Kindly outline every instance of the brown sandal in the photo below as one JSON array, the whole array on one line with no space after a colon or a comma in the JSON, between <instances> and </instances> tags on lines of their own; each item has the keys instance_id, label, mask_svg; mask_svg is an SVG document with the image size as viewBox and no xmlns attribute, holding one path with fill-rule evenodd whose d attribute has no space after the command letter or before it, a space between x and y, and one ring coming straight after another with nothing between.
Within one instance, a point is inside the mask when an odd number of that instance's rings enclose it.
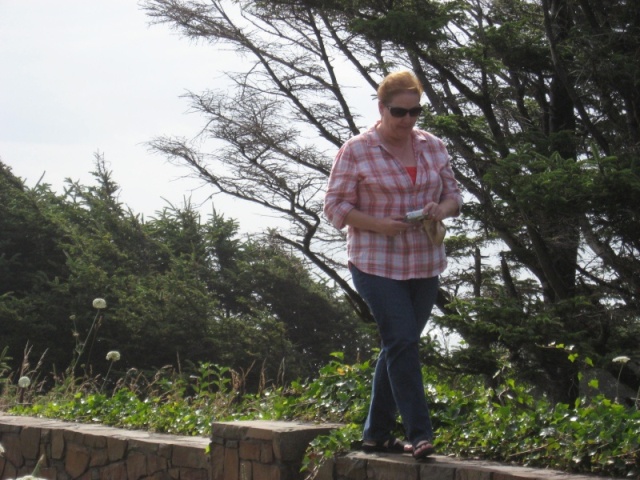
<instances>
[{"instance_id":1,"label":"brown sandal","mask_svg":"<svg viewBox=\"0 0 640 480\"><path fill-rule=\"evenodd\" d=\"M407 453L411 452L411 448L409 444L399 439L394 437L390 437L389 439L383 442L378 442L369 444L363 442L362 446L362 450L367 453Z\"/></svg>"},{"instance_id":2,"label":"brown sandal","mask_svg":"<svg viewBox=\"0 0 640 480\"><path fill-rule=\"evenodd\" d=\"M424 440L417 443L413 448L413 455L414 459L418 460L422 460L431 455L435 452L433 445L428 441Z\"/></svg>"}]
</instances>

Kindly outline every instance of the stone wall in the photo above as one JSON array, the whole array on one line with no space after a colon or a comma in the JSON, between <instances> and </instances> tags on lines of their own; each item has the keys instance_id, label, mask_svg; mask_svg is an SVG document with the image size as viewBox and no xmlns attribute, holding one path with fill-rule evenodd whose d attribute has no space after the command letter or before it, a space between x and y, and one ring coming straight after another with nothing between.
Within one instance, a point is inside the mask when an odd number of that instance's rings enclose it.
<instances>
[{"instance_id":1,"label":"stone wall","mask_svg":"<svg viewBox=\"0 0 640 480\"><path fill-rule=\"evenodd\" d=\"M6 451L4 457L0 457L0 479L7 480L31 473L40 457L44 458L39 476L49 480L304 480L308 474L300 472L305 450L312 439L333 429L336 425L316 425L288 422L247 421L243 422L216 422L212 424L212 438L174 436L100 426L56 421L27 417L0 415L0 442ZM324 464L312 480L598 480L598 477L573 475L551 470L519 467L490 462L456 459L437 455L418 463L409 455L351 453L337 457Z\"/></svg>"},{"instance_id":2,"label":"stone wall","mask_svg":"<svg viewBox=\"0 0 640 480\"><path fill-rule=\"evenodd\" d=\"M329 424L316 425L293 422L241 421L237 422L216 422L212 424L211 462L212 468L212 480L299 480L306 476L300 472L306 448L315 437L327 434L338 426Z\"/></svg>"},{"instance_id":3,"label":"stone wall","mask_svg":"<svg viewBox=\"0 0 640 480\"><path fill-rule=\"evenodd\" d=\"M305 480L309 472L300 472L300 467L308 443L318 435L326 433L337 425L314 425L286 422L243 421L212 423L212 445L211 450L212 480ZM410 454L365 454L361 452L352 452L345 455L341 455L324 464L311 478L315 480L605 480L592 476L572 475L554 470L519 467L484 461L465 460L436 455L418 463Z\"/></svg>"},{"instance_id":4,"label":"stone wall","mask_svg":"<svg viewBox=\"0 0 640 480\"><path fill-rule=\"evenodd\" d=\"M94 425L80 424L27 417L19 417L0 415L0 442L6 451L0 459L0 479L11 479L32 473L38 459L42 458L38 476L50 480L201 480L210 480L210 470L206 450L210 443L209 439L201 437L187 437L127 430Z\"/></svg>"}]
</instances>

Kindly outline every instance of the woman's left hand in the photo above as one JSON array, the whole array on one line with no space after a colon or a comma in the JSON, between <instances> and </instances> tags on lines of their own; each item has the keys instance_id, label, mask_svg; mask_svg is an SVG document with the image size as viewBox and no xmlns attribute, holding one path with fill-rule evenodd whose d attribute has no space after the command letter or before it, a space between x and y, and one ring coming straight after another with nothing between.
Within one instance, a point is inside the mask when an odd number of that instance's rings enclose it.
<instances>
[{"instance_id":1,"label":"woman's left hand","mask_svg":"<svg viewBox=\"0 0 640 480\"><path fill-rule=\"evenodd\" d=\"M448 217L455 216L458 211L458 204L454 200L446 199L439 203L433 202L429 202L423 209L423 213L428 216L428 219L438 221L442 220Z\"/></svg>"}]
</instances>

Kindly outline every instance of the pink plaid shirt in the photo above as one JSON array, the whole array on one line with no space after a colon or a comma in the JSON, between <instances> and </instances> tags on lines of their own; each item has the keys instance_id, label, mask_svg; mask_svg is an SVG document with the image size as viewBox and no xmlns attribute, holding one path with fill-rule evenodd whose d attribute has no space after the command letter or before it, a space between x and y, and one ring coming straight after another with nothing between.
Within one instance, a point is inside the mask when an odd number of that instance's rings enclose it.
<instances>
[{"instance_id":1,"label":"pink plaid shirt","mask_svg":"<svg viewBox=\"0 0 640 480\"><path fill-rule=\"evenodd\" d=\"M365 132L348 140L339 151L334 161L324 202L324 214L337 229L344 229L346 215L354 208L375 217L402 216L410 211L421 209L430 201L439 202L447 198L454 199L461 207L462 198L449 162L449 156L443 141L423 130L414 129L412 134L417 163L417 177L414 185L405 167L384 149L375 126ZM347 250L348 260L363 272L392 279L403 280L414 278L427 278L436 276L445 270L447 263L444 246L434 246L420 225L394 237L348 226L347 235Z\"/></svg>"}]
</instances>

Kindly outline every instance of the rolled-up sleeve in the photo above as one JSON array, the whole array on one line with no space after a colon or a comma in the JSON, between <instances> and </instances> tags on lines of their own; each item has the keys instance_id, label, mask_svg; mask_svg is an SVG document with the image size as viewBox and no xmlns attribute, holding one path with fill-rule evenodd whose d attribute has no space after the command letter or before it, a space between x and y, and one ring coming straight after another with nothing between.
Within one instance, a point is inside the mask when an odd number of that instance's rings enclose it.
<instances>
[{"instance_id":1,"label":"rolled-up sleeve","mask_svg":"<svg viewBox=\"0 0 640 480\"><path fill-rule=\"evenodd\" d=\"M443 185L442 193L440 197L440 201L447 199L454 200L458 205L458 209L455 216L461 215L460 214L463 203L463 199L460 190L449 161L446 164L440 171L440 177L442 181L442 187Z\"/></svg>"},{"instance_id":2,"label":"rolled-up sleeve","mask_svg":"<svg viewBox=\"0 0 640 480\"><path fill-rule=\"evenodd\" d=\"M346 217L351 210L356 207L357 201L357 173L355 161L352 151L348 142L339 150L334 161L330 174L324 201L324 214L331 224L338 229L343 229L346 225Z\"/></svg>"}]
</instances>

